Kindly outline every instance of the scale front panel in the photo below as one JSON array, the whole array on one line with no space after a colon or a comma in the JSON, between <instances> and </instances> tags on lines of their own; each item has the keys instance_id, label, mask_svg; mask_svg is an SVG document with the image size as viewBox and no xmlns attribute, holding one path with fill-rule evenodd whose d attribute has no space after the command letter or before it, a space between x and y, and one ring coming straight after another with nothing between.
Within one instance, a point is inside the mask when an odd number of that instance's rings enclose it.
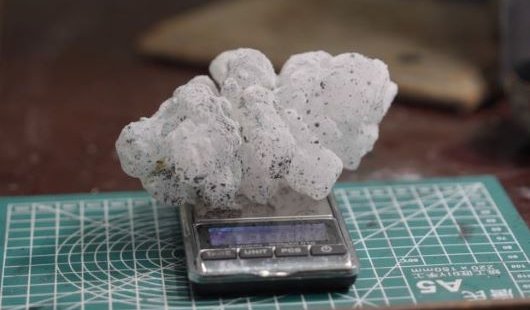
<instances>
[{"instance_id":1,"label":"scale front panel","mask_svg":"<svg viewBox=\"0 0 530 310\"><path fill-rule=\"evenodd\" d=\"M300 214L301 206L291 209L298 211L290 214L283 207L281 215L272 208L268 210L261 206L260 215L232 211L228 213L220 213L225 217L215 217L203 211L199 217L192 206L188 206L188 211L181 211L184 232L189 231L189 238L185 238L185 245L188 262L188 275L193 285L197 290L209 293L232 291L237 285L239 293L249 290L254 292L260 288L273 291L283 287L289 290L296 290L319 284L320 289L337 287L346 288L353 283L357 273L358 263L349 235L341 218L332 201L326 199L322 201L311 202L311 213Z\"/></svg>"}]
</instances>

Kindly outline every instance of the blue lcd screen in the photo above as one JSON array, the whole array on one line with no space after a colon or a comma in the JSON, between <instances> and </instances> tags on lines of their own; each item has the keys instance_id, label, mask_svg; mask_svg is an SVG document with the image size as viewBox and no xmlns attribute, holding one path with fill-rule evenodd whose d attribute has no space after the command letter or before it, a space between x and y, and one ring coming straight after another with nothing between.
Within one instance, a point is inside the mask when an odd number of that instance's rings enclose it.
<instances>
[{"instance_id":1,"label":"blue lcd screen","mask_svg":"<svg viewBox=\"0 0 530 310\"><path fill-rule=\"evenodd\" d=\"M261 225L243 226L236 226L214 227L208 228L210 246L233 246L257 244L301 243L311 242L326 241L328 237L327 230L325 223L298 223L294 224Z\"/></svg>"}]
</instances>

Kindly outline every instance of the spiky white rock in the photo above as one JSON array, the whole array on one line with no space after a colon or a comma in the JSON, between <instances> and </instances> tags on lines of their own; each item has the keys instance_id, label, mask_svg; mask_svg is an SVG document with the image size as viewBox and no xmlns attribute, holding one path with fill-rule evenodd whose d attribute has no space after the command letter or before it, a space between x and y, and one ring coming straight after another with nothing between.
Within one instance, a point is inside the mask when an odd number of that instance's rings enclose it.
<instances>
[{"instance_id":1,"label":"spiky white rock","mask_svg":"<svg viewBox=\"0 0 530 310\"><path fill-rule=\"evenodd\" d=\"M210 72L216 83L206 76L198 76L176 89L172 97L164 102L153 116L129 124L122 131L116 143L117 151L123 170L131 176L140 178L145 189L163 203L171 204L203 202L212 207L230 207L236 196L240 194L257 203L268 203L281 187L289 187L314 199L321 199L328 195L343 168L356 169L364 155L371 150L378 136L378 126L397 92L397 86L390 79L387 67L383 62L354 53L342 54L334 57L322 51L293 55L284 65L279 75L275 74L272 64L261 52L250 49L238 49L221 53L210 65Z\"/></svg>"}]
</instances>

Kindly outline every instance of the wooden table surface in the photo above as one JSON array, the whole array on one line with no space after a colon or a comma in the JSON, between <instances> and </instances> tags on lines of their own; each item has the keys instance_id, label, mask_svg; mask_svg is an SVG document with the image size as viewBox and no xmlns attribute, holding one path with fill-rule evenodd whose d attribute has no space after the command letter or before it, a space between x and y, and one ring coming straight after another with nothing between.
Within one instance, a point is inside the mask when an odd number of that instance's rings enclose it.
<instances>
[{"instance_id":1,"label":"wooden table surface","mask_svg":"<svg viewBox=\"0 0 530 310\"><path fill-rule=\"evenodd\" d=\"M0 195L21 195L141 189L140 183L122 173L114 148L114 143L122 127L129 122L154 112L160 103L172 93L173 89L197 74L206 74L206 67L162 63L143 58L135 53L135 40L140 33L155 22L201 2L166 0L154 1L104 0L79 1L59 0L14 0L0 3L0 173ZM530 222L530 139L511 125L509 105L501 101L472 114L464 115L409 103L400 97L383 122L380 138L373 152L365 158L359 171L344 173L341 180L417 178L421 177L492 174L500 179L526 221Z\"/></svg>"}]
</instances>

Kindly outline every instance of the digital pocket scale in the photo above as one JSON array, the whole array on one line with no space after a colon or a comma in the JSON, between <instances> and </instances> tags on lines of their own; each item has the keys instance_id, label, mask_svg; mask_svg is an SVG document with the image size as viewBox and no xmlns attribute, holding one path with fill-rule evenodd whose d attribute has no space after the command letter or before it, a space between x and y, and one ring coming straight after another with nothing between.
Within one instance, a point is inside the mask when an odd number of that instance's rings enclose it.
<instances>
[{"instance_id":1,"label":"digital pocket scale","mask_svg":"<svg viewBox=\"0 0 530 310\"><path fill-rule=\"evenodd\" d=\"M254 204L244 197L239 197L237 202L241 207L237 209L212 209L202 205L183 205L180 212L189 279L195 293L200 295L253 293L260 292L296 292L312 290L328 291L349 288L353 283L358 272L358 262L349 233L334 200L331 196L324 200L316 201L298 194L288 194L280 196L275 206Z\"/></svg>"}]
</instances>

